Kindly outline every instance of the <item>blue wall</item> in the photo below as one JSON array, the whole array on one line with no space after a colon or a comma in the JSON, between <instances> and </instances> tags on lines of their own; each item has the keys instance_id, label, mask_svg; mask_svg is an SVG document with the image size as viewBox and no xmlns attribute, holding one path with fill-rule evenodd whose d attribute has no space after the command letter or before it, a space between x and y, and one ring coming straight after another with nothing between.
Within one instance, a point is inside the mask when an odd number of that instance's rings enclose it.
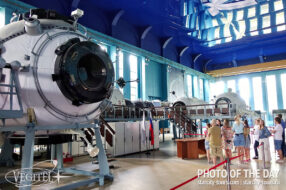
<instances>
[{"instance_id":1,"label":"blue wall","mask_svg":"<svg viewBox=\"0 0 286 190\"><path fill-rule=\"evenodd\" d=\"M153 99L167 100L169 95L169 78L168 67L179 69L189 74L208 80L213 80L213 78L207 75L189 68L192 63L192 59L191 52L187 50L179 57L180 50L185 46L178 48L173 38L163 50L162 46L167 39L162 40L154 33L152 28L146 32L144 38L139 34L145 31L146 27L142 27L140 30L123 19L120 19L111 26L109 24L111 17L106 17L101 11L96 9L94 12L89 11L84 15L88 17L92 17L94 22L90 22L85 25L95 27L97 31L87 28L89 36L94 39L97 43L101 43L107 46L109 55L114 63L116 80L119 75L119 70L118 66L119 62L118 52L121 50L123 52L124 60L124 79L129 81L130 77L129 56L131 54L138 56L138 77L140 81L138 85L138 99L148 100ZM24 12L28 11L32 6L14 0L4 1L0 0L0 6L5 8L6 19L6 24L8 24L13 11ZM69 14L71 7L68 8L67 5L57 2L50 7L61 12L65 11ZM128 83L124 89L124 94L125 98L130 98L130 84ZM31 1L35 5L41 6L40 1ZM112 33L113 38L103 33ZM164 54L168 59L158 55ZM143 67L145 67L145 73L142 71ZM81 1L83 5L87 2ZM143 48L138 48L139 45Z\"/></svg>"},{"instance_id":2,"label":"blue wall","mask_svg":"<svg viewBox=\"0 0 286 190\"><path fill-rule=\"evenodd\" d=\"M166 84L167 79L165 78L166 76L164 75L165 71L164 67L166 67L167 66L163 65L157 63L153 61L150 61L150 62L146 64L146 87L147 85L146 91L146 95L147 99L157 99L166 100L167 94L166 88L167 82Z\"/></svg>"}]
</instances>

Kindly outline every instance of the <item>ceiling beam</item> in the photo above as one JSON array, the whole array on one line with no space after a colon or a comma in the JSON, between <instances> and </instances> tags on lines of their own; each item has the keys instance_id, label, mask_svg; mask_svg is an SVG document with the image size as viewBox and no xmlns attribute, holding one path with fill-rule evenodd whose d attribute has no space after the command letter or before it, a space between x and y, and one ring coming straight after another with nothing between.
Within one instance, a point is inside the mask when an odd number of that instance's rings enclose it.
<instances>
[{"instance_id":1,"label":"ceiling beam","mask_svg":"<svg viewBox=\"0 0 286 190\"><path fill-rule=\"evenodd\" d=\"M244 66L235 67L223 69L208 71L206 71L206 73L214 77L233 76L235 75L246 74L257 72L270 71L280 69L285 69L286 67L286 60L282 60L278 61L268 62L263 63L255 64Z\"/></svg>"},{"instance_id":2,"label":"ceiling beam","mask_svg":"<svg viewBox=\"0 0 286 190\"><path fill-rule=\"evenodd\" d=\"M189 48L189 46L187 46L183 48L180 52L179 56L182 57L184 54Z\"/></svg>"},{"instance_id":3,"label":"ceiling beam","mask_svg":"<svg viewBox=\"0 0 286 190\"><path fill-rule=\"evenodd\" d=\"M144 40L148 33L151 31L152 27L153 26L149 26L145 28L141 36L141 40Z\"/></svg>"},{"instance_id":4,"label":"ceiling beam","mask_svg":"<svg viewBox=\"0 0 286 190\"><path fill-rule=\"evenodd\" d=\"M163 44L163 48L164 50L173 39L173 37L169 37Z\"/></svg>"},{"instance_id":5,"label":"ceiling beam","mask_svg":"<svg viewBox=\"0 0 286 190\"><path fill-rule=\"evenodd\" d=\"M112 21L112 26L116 26L118 23L118 22L122 16L125 12L124 10L119 10L121 11L117 12Z\"/></svg>"}]
</instances>

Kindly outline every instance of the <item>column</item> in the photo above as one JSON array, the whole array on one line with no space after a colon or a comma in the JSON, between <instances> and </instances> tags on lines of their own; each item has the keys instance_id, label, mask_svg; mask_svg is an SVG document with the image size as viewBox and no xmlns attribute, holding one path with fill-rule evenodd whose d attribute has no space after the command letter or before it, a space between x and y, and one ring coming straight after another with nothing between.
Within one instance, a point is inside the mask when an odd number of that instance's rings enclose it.
<instances>
[{"instance_id":1,"label":"column","mask_svg":"<svg viewBox=\"0 0 286 190\"><path fill-rule=\"evenodd\" d=\"M281 78L281 73L279 72L275 75L276 83L277 99L277 101L278 109L282 109L284 108L283 95L282 89Z\"/></svg>"},{"instance_id":2,"label":"column","mask_svg":"<svg viewBox=\"0 0 286 190\"><path fill-rule=\"evenodd\" d=\"M129 53L128 53L124 51L123 52L123 69L124 74L123 74L125 82L126 81L130 81L130 70L129 57ZM130 83L126 83L126 86L124 88L124 97L128 99L130 99Z\"/></svg>"}]
</instances>

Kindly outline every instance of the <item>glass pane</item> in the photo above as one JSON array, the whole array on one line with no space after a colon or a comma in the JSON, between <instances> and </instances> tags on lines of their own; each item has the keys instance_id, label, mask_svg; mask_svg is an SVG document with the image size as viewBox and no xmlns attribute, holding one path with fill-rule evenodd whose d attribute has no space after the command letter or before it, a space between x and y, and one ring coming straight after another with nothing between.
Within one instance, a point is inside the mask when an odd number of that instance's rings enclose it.
<instances>
[{"instance_id":1,"label":"glass pane","mask_svg":"<svg viewBox=\"0 0 286 190\"><path fill-rule=\"evenodd\" d=\"M203 79L201 79L199 80L200 90L200 98L203 99L204 99L204 92Z\"/></svg>"},{"instance_id":2,"label":"glass pane","mask_svg":"<svg viewBox=\"0 0 286 190\"><path fill-rule=\"evenodd\" d=\"M277 109L277 99L276 82L275 75L269 75L267 76L266 77L267 89L268 101L268 105L270 114L272 114L272 110L275 109Z\"/></svg>"},{"instance_id":3,"label":"glass pane","mask_svg":"<svg viewBox=\"0 0 286 190\"><path fill-rule=\"evenodd\" d=\"M239 28L238 30L239 34L237 36L238 39L242 38L245 34L246 27L245 22L245 21L243 20L238 22Z\"/></svg>"},{"instance_id":4,"label":"glass pane","mask_svg":"<svg viewBox=\"0 0 286 190\"><path fill-rule=\"evenodd\" d=\"M261 4L260 10L260 14L265 14L269 12L269 5L267 4L263 4L262 6Z\"/></svg>"},{"instance_id":5,"label":"glass pane","mask_svg":"<svg viewBox=\"0 0 286 190\"><path fill-rule=\"evenodd\" d=\"M271 28L267 28L269 29L265 29L263 30L263 34L267 34L271 33Z\"/></svg>"},{"instance_id":6,"label":"glass pane","mask_svg":"<svg viewBox=\"0 0 286 190\"><path fill-rule=\"evenodd\" d=\"M221 38L220 37L220 27L216 27L215 30L215 37L214 35L215 39Z\"/></svg>"},{"instance_id":7,"label":"glass pane","mask_svg":"<svg viewBox=\"0 0 286 190\"><path fill-rule=\"evenodd\" d=\"M224 37L230 37L231 36L230 29L228 25L225 25L224 28Z\"/></svg>"},{"instance_id":8,"label":"glass pane","mask_svg":"<svg viewBox=\"0 0 286 190\"><path fill-rule=\"evenodd\" d=\"M217 81L215 85L215 87L214 91L216 96L220 95L220 94L224 93L225 85L224 81Z\"/></svg>"},{"instance_id":9,"label":"glass pane","mask_svg":"<svg viewBox=\"0 0 286 190\"><path fill-rule=\"evenodd\" d=\"M215 19L212 19L212 25L213 27L218 26L218 24L217 19L213 18Z\"/></svg>"},{"instance_id":10,"label":"glass pane","mask_svg":"<svg viewBox=\"0 0 286 190\"><path fill-rule=\"evenodd\" d=\"M232 41L232 37L229 37L225 39L225 42L228 42Z\"/></svg>"},{"instance_id":11,"label":"glass pane","mask_svg":"<svg viewBox=\"0 0 286 190\"><path fill-rule=\"evenodd\" d=\"M184 16L187 15L187 2L184 2L183 10L183 14Z\"/></svg>"},{"instance_id":12,"label":"glass pane","mask_svg":"<svg viewBox=\"0 0 286 190\"><path fill-rule=\"evenodd\" d=\"M123 54L121 50L119 53L119 67L118 65L119 78L121 77L125 77L123 75ZM119 88L122 93L123 93L123 88Z\"/></svg>"},{"instance_id":13,"label":"glass pane","mask_svg":"<svg viewBox=\"0 0 286 190\"><path fill-rule=\"evenodd\" d=\"M3 27L5 24L5 9L1 7L0 8L0 27Z\"/></svg>"},{"instance_id":14,"label":"glass pane","mask_svg":"<svg viewBox=\"0 0 286 190\"><path fill-rule=\"evenodd\" d=\"M245 101L246 105L249 105L249 97L250 99L249 95L250 91L249 86L249 79L247 78L243 78L239 80L239 93L242 99Z\"/></svg>"},{"instance_id":15,"label":"glass pane","mask_svg":"<svg viewBox=\"0 0 286 190\"><path fill-rule=\"evenodd\" d=\"M262 19L262 26L263 28L271 26L270 25L270 15L266 16L265 15Z\"/></svg>"},{"instance_id":16,"label":"glass pane","mask_svg":"<svg viewBox=\"0 0 286 190\"><path fill-rule=\"evenodd\" d=\"M277 27L277 31L282 31L286 30L286 26L284 25L279 26Z\"/></svg>"},{"instance_id":17,"label":"glass pane","mask_svg":"<svg viewBox=\"0 0 286 190\"><path fill-rule=\"evenodd\" d=\"M257 110L264 111L263 104L262 87L262 81L261 77L255 77L252 79L253 87L253 91L254 105L254 109Z\"/></svg>"},{"instance_id":18,"label":"glass pane","mask_svg":"<svg viewBox=\"0 0 286 190\"><path fill-rule=\"evenodd\" d=\"M221 43L221 39L217 40L216 39L215 44L220 44Z\"/></svg>"},{"instance_id":19,"label":"glass pane","mask_svg":"<svg viewBox=\"0 0 286 190\"><path fill-rule=\"evenodd\" d=\"M198 89L198 77L196 76L195 75L193 79L194 87L194 95L196 98L200 98L197 96L199 96L198 92L199 94Z\"/></svg>"},{"instance_id":20,"label":"glass pane","mask_svg":"<svg viewBox=\"0 0 286 190\"><path fill-rule=\"evenodd\" d=\"M130 79L131 81L139 79L138 78L138 72L137 68L138 64L138 60L137 56L131 54L130 56L129 54L129 58L130 74ZM130 85L130 97L131 101L133 101L137 99L138 95L138 83L136 82L131 82Z\"/></svg>"},{"instance_id":21,"label":"glass pane","mask_svg":"<svg viewBox=\"0 0 286 190\"><path fill-rule=\"evenodd\" d=\"M210 82L209 95L210 103L212 103L214 99L215 94L214 90L215 92L215 82Z\"/></svg>"},{"instance_id":22,"label":"glass pane","mask_svg":"<svg viewBox=\"0 0 286 190\"><path fill-rule=\"evenodd\" d=\"M236 20L242 20L244 15L244 10L239 10L238 12L237 10L237 15Z\"/></svg>"},{"instance_id":23,"label":"glass pane","mask_svg":"<svg viewBox=\"0 0 286 190\"><path fill-rule=\"evenodd\" d=\"M233 12L228 12L227 15L227 20L231 21L233 18Z\"/></svg>"},{"instance_id":24,"label":"glass pane","mask_svg":"<svg viewBox=\"0 0 286 190\"><path fill-rule=\"evenodd\" d=\"M251 7L253 8L249 8L248 11L248 18L253 17L255 16L256 12L256 11L255 7Z\"/></svg>"},{"instance_id":25,"label":"glass pane","mask_svg":"<svg viewBox=\"0 0 286 190\"><path fill-rule=\"evenodd\" d=\"M252 18L254 19L250 19L250 31L258 30L257 29L257 18Z\"/></svg>"},{"instance_id":26,"label":"glass pane","mask_svg":"<svg viewBox=\"0 0 286 190\"><path fill-rule=\"evenodd\" d=\"M251 36L255 36L258 35L258 31L255 31L250 33Z\"/></svg>"},{"instance_id":27,"label":"glass pane","mask_svg":"<svg viewBox=\"0 0 286 190\"><path fill-rule=\"evenodd\" d=\"M137 64L138 60L137 62L137 57L133 55L130 55L129 58L130 71L133 72L137 73Z\"/></svg>"},{"instance_id":28,"label":"glass pane","mask_svg":"<svg viewBox=\"0 0 286 190\"><path fill-rule=\"evenodd\" d=\"M277 0L279 1L275 1L274 4L274 9L275 11L280 10L284 9L283 8L283 4L282 0Z\"/></svg>"},{"instance_id":29,"label":"glass pane","mask_svg":"<svg viewBox=\"0 0 286 190\"><path fill-rule=\"evenodd\" d=\"M283 108L286 109L286 89L284 86L282 89L283 103ZM281 74L281 84L286 84L286 74Z\"/></svg>"},{"instance_id":30,"label":"glass pane","mask_svg":"<svg viewBox=\"0 0 286 190\"><path fill-rule=\"evenodd\" d=\"M280 12L276 14L276 25L280 24L285 23L285 21L284 12Z\"/></svg>"},{"instance_id":31,"label":"glass pane","mask_svg":"<svg viewBox=\"0 0 286 190\"><path fill-rule=\"evenodd\" d=\"M235 80L231 80L227 81L227 87L229 90L230 88L232 92L236 92L236 85L235 87L236 83L235 85Z\"/></svg>"},{"instance_id":32,"label":"glass pane","mask_svg":"<svg viewBox=\"0 0 286 190\"><path fill-rule=\"evenodd\" d=\"M192 91L192 76L191 75L187 75L187 87L188 97L191 98L193 96Z\"/></svg>"},{"instance_id":33,"label":"glass pane","mask_svg":"<svg viewBox=\"0 0 286 190\"><path fill-rule=\"evenodd\" d=\"M199 97L198 86L198 80L197 76L194 76L193 79L194 94L195 97L199 98L198 95Z\"/></svg>"}]
</instances>

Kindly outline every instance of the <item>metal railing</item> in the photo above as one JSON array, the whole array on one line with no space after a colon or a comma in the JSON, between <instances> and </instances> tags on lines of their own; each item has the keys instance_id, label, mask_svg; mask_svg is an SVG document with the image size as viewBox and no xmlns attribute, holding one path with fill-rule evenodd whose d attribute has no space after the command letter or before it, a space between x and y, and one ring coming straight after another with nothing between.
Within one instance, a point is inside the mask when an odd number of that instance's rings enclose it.
<instances>
[{"instance_id":1,"label":"metal railing","mask_svg":"<svg viewBox=\"0 0 286 190\"><path fill-rule=\"evenodd\" d=\"M9 81L8 83L2 82L0 80L0 95L6 95L6 97L4 99L3 103L0 108L0 119L6 119L19 118L23 117L23 108L21 99L19 93L19 82L18 75L17 71L16 71L11 68L4 68L6 69L10 69L10 78L8 79ZM9 101L9 108L7 108L7 104L6 106L8 99ZM15 109L15 105L19 105L19 109ZM8 88L7 92L3 89ZM15 102L15 95L16 97L17 102ZM2 72L1 75L3 75Z\"/></svg>"}]
</instances>

